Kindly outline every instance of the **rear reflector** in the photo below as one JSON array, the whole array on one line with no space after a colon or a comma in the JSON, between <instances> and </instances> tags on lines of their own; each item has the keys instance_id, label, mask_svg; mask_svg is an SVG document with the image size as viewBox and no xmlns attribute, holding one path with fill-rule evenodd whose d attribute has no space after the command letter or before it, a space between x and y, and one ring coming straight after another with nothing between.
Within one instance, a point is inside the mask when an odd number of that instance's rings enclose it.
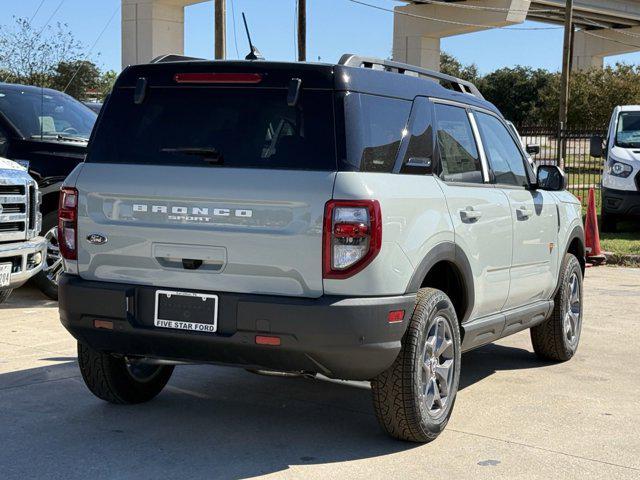
<instances>
[{"instance_id":1,"label":"rear reflector","mask_svg":"<svg viewBox=\"0 0 640 480\"><path fill-rule=\"evenodd\" d=\"M95 319L97 320L94 320L94 327L100 329L102 329L113 330L114 326L112 321L100 320Z\"/></svg>"},{"instance_id":2,"label":"rear reflector","mask_svg":"<svg viewBox=\"0 0 640 480\"><path fill-rule=\"evenodd\" d=\"M281 341L280 337L274 336L265 336L257 335L255 338L255 343L259 345L279 346L281 345Z\"/></svg>"},{"instance_id":3,"label":"rear reflector","mask_svg":"<svg viewBox=\"0 0 640 480\"><path fill-rule=\"evenodd\" d=\"M388 315L388 323L398 323L402 322L404 318L405 312L404 310L397 310L395 311L390 311Z\"/></svg>"},{"instance_id":4,"label":"rear reflector","mask_svg":"<svg viewBox=\"0 0 640 480\"><path fill-rule=\"evenodd\" d=\"M256 84L262 82L262 75L254 73L179 73L174 76L175 83L208 84Z\"/></svg>"}]
</instances>

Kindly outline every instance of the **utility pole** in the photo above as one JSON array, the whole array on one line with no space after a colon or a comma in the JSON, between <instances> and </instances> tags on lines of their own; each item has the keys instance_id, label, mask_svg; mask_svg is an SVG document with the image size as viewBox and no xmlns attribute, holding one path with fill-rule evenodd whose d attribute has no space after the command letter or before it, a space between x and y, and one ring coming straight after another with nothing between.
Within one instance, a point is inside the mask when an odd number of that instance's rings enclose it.
<instances>
[{"instance_id":1,"label":"utility pole","mask_svg":"<svg viewBox=\"0 0 640 480\"><path fill-rule=\"evenodd\" d=\"M298 0L298 29L297 33L298 45L298 61L306 61L306 0Z\"/></svg>"},{"instance_id":2,"label":"utility pole","mask_svg":"<svg viewBox=\"0 0 640 480\"><path fill-rule=\"evenodd\" d=\"M226 55L226 0L215 0L215 11L214 15L215 29L215 59L225 59Z\"/></svg>"},{"instance_id":3,"label":"utility pole","mask_svg":"<svg viewBox=\"0 0 640 480\"><path fill-rule=\"evenodd\" d=\"M567 0L565 10L564 39L562 65L562 73L560 97L559 116L557 144L557 163L562 168L566 150L566 141L562 137L567 125L569 94L570 72L572 60L573 42L573 23L572 19L573 13L573 0Z\"/></svg>"}]
</instances>

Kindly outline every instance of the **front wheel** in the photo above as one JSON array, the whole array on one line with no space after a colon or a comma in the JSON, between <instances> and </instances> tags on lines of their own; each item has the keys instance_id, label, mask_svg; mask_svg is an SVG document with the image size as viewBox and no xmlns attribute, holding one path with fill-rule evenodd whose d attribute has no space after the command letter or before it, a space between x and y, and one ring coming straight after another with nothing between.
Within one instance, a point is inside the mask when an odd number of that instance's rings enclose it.
<instances>
[{"instance_id":1,"label":"front wheel","mask_svg":"<svg viewBox=\"0 0 640 480\"><path fill-rule=\"evenodd\" d=\"M12 293L12 289L8 289L10 290L1 290L0 293L0 304L1 304L6 301L11 294Z\"/></svg>"},{"instance_id":2,"label":"front wheel","mask_svg":"<svg viewBox=\"0 0 640 480\"><path fill-rule=\"evenodd\" d=\"M149 401L160 393L171 377L174 367L165 365L155 365L138 362L133 363L122 357L116 357L106 353L96 351L81 343L78 343L78 361L83 379L90 391L97 397L108 402L116 404L135 404Z\"/></svg>"},{"instance_id":3,"label":"front wheel","mask_svg":"<svg viewBox=\"0 0 640 480\"><path fill-rule=\"evenodd\" d=\"M581 266L577 258L571 254L566 254L561 269L559 289L554 299L554 309L551 317L541 324L530 329L532 344L535 352L540 359L561 362L571 359L577 350L581 334L583 311L583 278Z\"/></svg>"},{"instance_id":4,"label":"front wheel","mask_svg":"<svg viewBox=\"0 0 640 480\"><path fill-rule=\"evenodd\" d=\"M58 283L60 275L63 273L63 260L59 250L57 226L57 212L51 212L44 217L43 222L43 235L47 244L47 251L44 263L43 269L33 277L33 282L45 295L54 300L58 300Z\"/></svg>"},{"instance_id":5,"label":"front wheel","mask_svg":"<svg viewBox=\"0 0 640 480\"><path fill-rule=\"evenodd\" d=\"M402 348L393 365L371 381L374 409L380 425L390 436L403 440L423 443L433 441L444 429L450 417L458 389L461 359L460 346L460 332L456 313L448 296L439 290L425 288L418 292L417 303L402 341Z\"/></svg>"}]
</instances>

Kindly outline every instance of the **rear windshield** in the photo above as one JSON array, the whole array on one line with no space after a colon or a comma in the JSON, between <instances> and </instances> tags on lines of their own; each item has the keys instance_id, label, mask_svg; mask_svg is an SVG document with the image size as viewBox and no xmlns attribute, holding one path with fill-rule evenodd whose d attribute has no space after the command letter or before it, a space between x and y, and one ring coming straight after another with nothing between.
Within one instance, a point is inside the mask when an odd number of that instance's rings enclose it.
<instances>
[{"instance_id":1,"label":"rear windshield","mask_svg":"<svg viewBox=\"0 0 640 480\"><path fill-rule=\"evenodd\" d=\"M249 88L180 87L150 87L142 104L134 104L134 90L130 88L117 88L109 100L89 148L87 162L118 163L136 163L166 165L211 165L239 168L295 169L336 171L336 154L332 91L304 90L296 107L287 106L287 89Z\"/></svg>"}]
</instances>

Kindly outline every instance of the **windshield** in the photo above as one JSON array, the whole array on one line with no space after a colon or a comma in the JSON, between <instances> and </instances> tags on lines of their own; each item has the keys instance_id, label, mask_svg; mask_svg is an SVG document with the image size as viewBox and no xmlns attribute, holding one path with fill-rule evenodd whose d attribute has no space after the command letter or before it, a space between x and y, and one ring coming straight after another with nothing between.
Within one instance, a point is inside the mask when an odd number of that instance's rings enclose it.
<instances>
[{"instance_id":1,"label":"windshield","mask_svg":"<svg viewBox=\"0 0 640 480\"><path fill-rule=\"evenodd\" d=\"M120 163L138 163L162 165L189 165L283 169L336 170L335 138L333 116L333 96L331 91L304 90L296 106L287 105L287 89L198 87L150 87L142 104L134 104L134 90L123 88L115 90L105 107L103 118L92 142L87 158L87 162Z\"/></svg>"},{"instance_id":2,"label":"windshield","mask_svg":"<svg viewBox=\"0 0 640 480\"><path fill-rule=\"evenodd\" d=\"M636 112L623 112L619 115L616 129L615 144L620 147L627 148L640 148L640 111Z\"/></svg>"},{"instance_id":3,"label":"windshield","mask_svg":"<svg viewBox=\"0 0 640 480\"><path fill-rule=\"evenodd\" d=\"M40 91L29 89L4 88L0 85L0 110L25 138L38 138L48 140L68 140L86 141L89 137L97 116L94 112L66 94L45 90L43 95Z\"/></svg>"}]
</instances>

